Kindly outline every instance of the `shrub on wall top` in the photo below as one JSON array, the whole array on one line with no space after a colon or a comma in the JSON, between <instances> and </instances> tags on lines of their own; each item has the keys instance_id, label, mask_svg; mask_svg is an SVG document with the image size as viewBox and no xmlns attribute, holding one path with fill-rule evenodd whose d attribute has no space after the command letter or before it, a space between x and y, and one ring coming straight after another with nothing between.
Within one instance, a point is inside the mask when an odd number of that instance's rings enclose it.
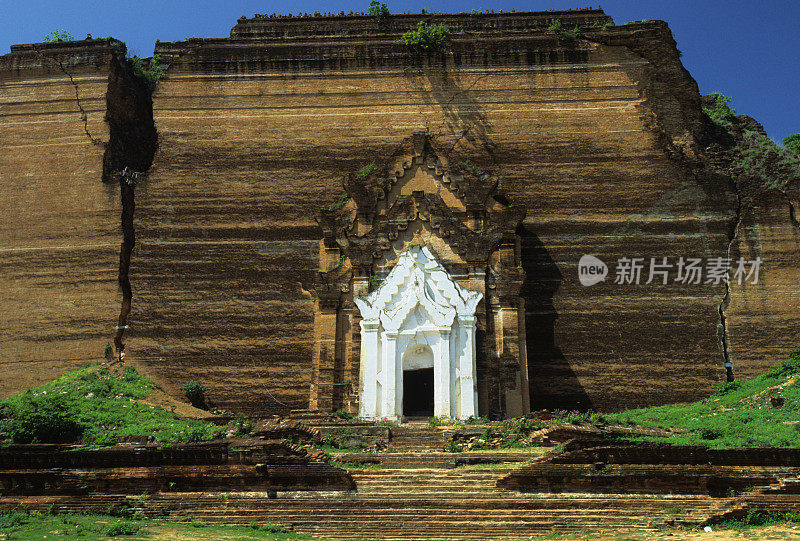
<instances>
[{"instance_id":1,"label":"shrub on wall top","mask_svg":"<svg viewBox=\"0 0 800 541\"><path fill-rule=\"evenodd\" d=\"M419 21L416 28L413 28L402 35L396 43L402 44L407 46L418 53L427 52L425 53L434 52L441 49L443 45L450 40L450 29L445 23L435 24L430 24L424 21Z\"/></svg>"}]
</instances>

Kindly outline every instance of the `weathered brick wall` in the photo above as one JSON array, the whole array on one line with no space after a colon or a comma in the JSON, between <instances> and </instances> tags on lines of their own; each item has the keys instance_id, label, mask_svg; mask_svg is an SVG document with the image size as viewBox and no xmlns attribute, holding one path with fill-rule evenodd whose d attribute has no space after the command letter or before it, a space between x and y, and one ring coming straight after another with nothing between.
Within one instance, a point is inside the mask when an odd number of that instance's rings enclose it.
<instances>
[{"instance_id":1,"label":"weathered brick wall","mask_svg":"<svg viewBox=\"0 0 800 541\"><path fill-rule=\"evenodd\" d=\"M103 348L110 341L119 307L117 288L120 210L118 186L101 183L103 144L108 138L105 97L113 55L124 54L124 45L116 41L98 40L14 47L13 53L0 57L0 397L6 396L52 379L68 369L102 358Z\"/></svg>"},{"instance_id":2,"label":"weathered brick wall","mask_svg":"<svg viewBox=\"0 0 800 541\"><path fill-rule=\"evenodd\" d=\"M196 491L203 490L253 490L253 486L265 490L348 490L355 486L350 474L308 453L307 449L276 441L260 442L256 440L228 440L220 442L206 442L193 444L124 446L101 449L78 449L63 445L37 444L0 447L0 486L5 494L23 495L28 494L140 494L144 492Z\"/></svg>"},{"instance_id":3,"label":"weathered brick wall","mask_svg":"<svg viewBox=\"0 0 800 541\"><path fill-rule=\"evenodd\" d=\"M674 65L659 75L649 61L625 46L584 43L571 47L545 34L481 41L456 37L448 56L417 59L386 38L369 44L341 37L290 46L279 40L258 44L212 40L158 46L173 62L154 98L155 120L162 142L150 177L138 200L137 216L141 247L134 258L136 329L131 335L132 351L163 380L202 379L212 385L212 399L268 409L303 405L307 393L313 306L298 284L312 279L319 233L313 220L319 206L338 198L342 174L387 156L409 134L428 130L455 153L499 174L510 201L529 210L522 233L527 285L527 343L535 407L593 407L601 409L700 397L724 375L717 337L718 309L724 287L579 285L576 261L586 252L612 263L622 256L716 255L726 250L728 223L736 212L723 183L699 183L666 154L662 137L690 150L693 125L682 107L699 117L697 86L680 66L665 26L653 24L616 32L619 43L641 34L654 43L665 39ZM652 101L659 100L667 136L654 129Z\"/></svg>"},{"instance_id":4,"label":"weathered brick wall","mask_svg":"<svg viewBox=\"0 0 800 541\"><path fill-rule=\"evenodd\" d=\"M731 285L730 303L726 311L728 333L731 346L729 351L737 377L750 377L764 367L786 358L789 352L800 347L798 336L798 315L800 307L800 227L793 212L800 207L800 192L797 186L789 188L786 194L774 194L747 205L741 210L741 221L734 241L731 246L731 257L735 260L741 257L748 261L759 257L764 261L757 285L750 279L740 284L735 279Z\"/></svg>"},{"instance_id":5,"label":"weathered brick wall","mask_svg":"<svg viewBox=\"0 0 800 541\"><path fill-rule=\"evenodd\" d=\"M416 56L392 41L416 18L394 19L390 32L377 31L368 17L241 20L230 38L157 44L157 50L170 65L153 98L159 149L147 179L136 188L136 244L130 269L134 296L127 341L131 358L172 392L190 378L206 383L211 401L223 407L271 413L307 405L313 337L313 299L304 291L314 279L321 233L314 219L320 207L338 199L343 175L385 158L411 133L429 131L455 155L497 173L509 201L528 210L522 227L528 360L534 407L611 409L700 398L724 378L719 307L726 294L723 285L614 285L613 276L588 289L578 284L577 261L590 253L613 265L619 257L724 257L737 215L736 193L727 178L707 173L701 162L703 123L696 84L682 67L669 30L661 21L586 31L588 39L571 44L543 32L553 13L447 18L448 24L469 26L470 34L454 33L448 53ZM17 151L0 155L3 210L18 212L15 220L2 222L4 303L14 309L2 315L1 360L37 381L101 353L120 308L115 282L119 240L118 191L99 183L99 151L86 138L68 91L72 83L52 70L45 79L6 67L0 89L6 101L0 119L17 131L1 143ZM736 237L744 255L781 260L773 276L767 262L762 283L742 298L734 287L728 318L730 349L738 378L751 376L786 357L798 333L797 230L785 210L758 214L740 230L759 236ZM91 133L102 131L102 107L89 111ZM64 136L56 127L70 130L70 152L50 143ZM62 113L33 117L36 107L51 108L61 103ZM595 11L571 14L589 23L606 17ZM36 93L58 91L59 101L38 103ZM19 381L3 379L3 393L23 388ZM104 93L99 78L93 96ZM65 214L79 203L89 208ZM75 343L72 357L62 352Z\"/></svg>"}]
</instances>

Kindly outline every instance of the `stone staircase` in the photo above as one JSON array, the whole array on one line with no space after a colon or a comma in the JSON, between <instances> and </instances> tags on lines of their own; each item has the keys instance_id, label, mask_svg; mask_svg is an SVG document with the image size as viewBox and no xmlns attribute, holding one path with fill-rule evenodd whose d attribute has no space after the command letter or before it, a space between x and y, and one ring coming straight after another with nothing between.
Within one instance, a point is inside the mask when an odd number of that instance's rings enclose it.
<instances>
[{"instance_id":1,"label":"stone staircase","mask_svg":"<svg viewBox=\"0 0 800 541\"><path fill-rule=\"evenodd\" d=\"M601 494L523 494L496 488L497 479L509 472L510 468L485 469L466 467L446 469L390 469L357 471L352 474L358 488L354 491L320 492L280 492L273 499L263 492L200 493L196 492L157 493L146 497L102 495L67 499L37 498L15 498L18 504L39 508L53 504L56 511L68 512L103 511L110 505L123 503L152 515L176 518L188 516L208 522L243 524L272 522L279 523L296 531L333 539L350 539L355 538L413 540L430 539L451 540L518 539L551 531L566 532L584 530L638 531L656 528L665 524L697 524L705 520L715 499L703 496L673 496Z\"/></svg>"},{"instance_id":2,"label":"stone staircase","mask_svg":"<svg viewBox=\"0 0 800 541\"><path fill-rule=\"evenodd\" d=\"M800 476L794 475L767 486L757 487L742 494L735 498L722 501L710 515L707 524L712 524L727 520L738 519L745 516L751 508L763 511L780 513L790 511L800 511Z\"/></svg>"},{"instance_id":3,"label":"stone staircase","mask_svg":"<svg viewBox=\"0 0 800 541\"><path fill-rule=\"evenodd\" d=\"M570 455L546 453L544 448L524 452L505 450L448 453L441 450L450 437L449 431L416 422L390 428L388 453L338 453L335 459L349 467L360 464L362 469L353 469L347 485L318 483L300 488L274 484L273 474L282 472L280 462L299 454L283 443L284 455L275 454L273 465L264 465L267 485L243 484L211 485L176 481L156 488L142 485L141 492L118 493L130 484L116 483L101 491L91 480L102 472L82 477L87 486L68 492L22 492L0 495L0 510L25 508L61 512L106 512L110 506L125 506L153 516L177 519L192 517L207 522L241 524L274 522L298 532L333 539L460 540L516 539L554 532L637 532L669 526L695 526L745 512L751 507L781 510L800 505L800 482L796 469L783 466L749 466L622 463L618 464L570 462ZM680 473L696 480L705 479L694 470L712 467L732 475L740 470L747 479L768 483L734 498L710 496L702 490L672 490L683 486L670 480ZM188 475L205 477L216 468L215 464L202 465L196 456L191 464L177 465L169 478L179 480ZM230 472L249 455L226 447ZM342 471L303 450L302 456L342 475ZM117 469L133 480L143 476L116 463ZM628 450L610 449L609 453L641 454L640 448ZM519 488L500 479L521 477ZM574 470L578 473L574 481L563 473ZM597 477L598 482L586 485L585 477ZM638 472L644 481L637 483L631 474ZM158 477L169 469L160 464ZM549 476L560 483L541 482Z\"/></svg>"},{"instance_id":4,"label":"stone staircase","mask_svg":"<svg viewBox=\"0 0 800 541\"><path fill-rule=\"evenodd\" d=\"M474 465L492 465L505 464L509 466L516 465L521 466L530 461L541 457L545 452L541 450L521 452L515 451L477 451L456 453L438 452L432 451L423 453L412 451L401 452L367 453L356 452L348 453L339 453L332 455L337 461L346 464L374 465L390 469L428 469L439 468L443 469Z\"/></svg>"},{"instance_id":5,"label":"stone staircase","mask_svg":"<svg viewBox=\"0 0 800 541\"><path fill-rule=\"evenodd\" d=\"M232 494L222 506L208 497L198 496L188 502L185 494L175 499L176 511L184 511L199 519L211 522L278 522L294 530L327 538L412 539L518 539L537 533L589 529L640 530L676 520L692 523L700 522L711 505L711 498L684 496L678 497L650 498L582 494L529 496L497 489L494 483L507 469L478 470L470 469L420 469L416 470L373 470L354 472L357 492L332 494L323 498L313 495L289 495L271 500L255 495Z\"/></svg>"},{"instance_id":6,"label":"stone staircase","mask_svg":"<svg viewBox=\"0 0 800 541\"><path fill-rule=\"evenodd\" d=\"M451 441L451 435L448 431L434 427L429 426L428 422L412 421L396 427L391 427L388 448L389 452L418 452L443 451L448 441Z\"/></svg>"}]
</instances>

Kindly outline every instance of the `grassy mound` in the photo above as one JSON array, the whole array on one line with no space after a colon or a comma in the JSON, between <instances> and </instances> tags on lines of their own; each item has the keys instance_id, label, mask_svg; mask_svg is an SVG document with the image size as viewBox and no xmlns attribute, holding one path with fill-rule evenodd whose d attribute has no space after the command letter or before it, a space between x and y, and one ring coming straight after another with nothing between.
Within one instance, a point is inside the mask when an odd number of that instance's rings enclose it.
<instances>
[{"instance_id":1,"label":"grassy mound","mask_svg":"<svg viewBox=\"0 0 800 541\"><path fill-rule=\"evenodd\" d=\"M139 514L128 514L116 512L109 514L45 514L32 511L0 514L0 539L13 539L18 540L45 539L97 541L110 539L153 540L172 539L206 541L298 541L318 539L308 535L297 534L287 531L284 527L270 522L259 524L254 522L249 526L242 526L211 524L187 516L179 522L166 520L147 518Z\"/></svg>"},{"instance_id":2,"label":"grassy mound","mask_svg":"<svg viewBox=\"0 0 800 541\"><path fill-rule=\"evenodd\" d=\"M140 402L157 388L152 381L139 375L133 367L127 367L122 375L116 377L104 366L88 366L68 373L57 379L0 402L0 432L6 433L6 443L82 443L90 445L109 445L126 436L152 436L155 442L180 442L208 440L220 436L224 429L206 421L177 419L170 411Z\"/></svg>"},{"instance_id":3,"label":"grassy mound","mask_svg":"<svg viewBox=\"0 0 800 541\"><path fill-rule=\"evenodd\" d=\"M800 447L800 349L779 366L752 380L734 382L723 385L708 399L685 405L669 405L631 410L618 414L604 416L614 421L666 428L684 428L690 431L670 437L669 442L678 445L704 445L715 448L758 447ZM665 441L662 439L642 438L654 441Z\"/></svg>"}]
</instances>

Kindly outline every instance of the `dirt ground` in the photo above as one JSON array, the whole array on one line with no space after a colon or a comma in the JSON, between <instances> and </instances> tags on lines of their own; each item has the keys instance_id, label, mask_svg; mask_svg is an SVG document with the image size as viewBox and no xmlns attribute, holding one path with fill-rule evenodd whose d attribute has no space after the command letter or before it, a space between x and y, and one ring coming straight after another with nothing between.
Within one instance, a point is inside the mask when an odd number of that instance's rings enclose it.
<instances>
[{"instance_id":1,"label":"dirt ground","mask_svg":"<svg viewBox=\"0 0 800 541\"><path fill-rule=\"evenodd\" d=\"M745 527L737 529L720 529L713 527L711 532L694 530L620 533L611 532L605 533L592 533L568 535L551 535L530 539L535 540L581 541L585 540L602 541L732 541L800 540L800 525L790 524L756 527Z\"/></svg>"},{"instance_id":2,"label":"dirt ground","mask_svg":"<svg viewBox=\"0 0 800 541\"><path fill-rule=\"evenodd\" d=\"M738 529L725 529L717 530L712 527L712 532L699 531L695 530L687 531L670 531L631 533L617 533L613 532L603 533L569 534L554 534L528 538L532 541L669 541L747 541L800 540L800 525L772 525L774 526L753 527ZM153 531L148 539L168 540L179 539L183 541L207 541L212 539L241 540L254 538L233 532L226 535L220 531L209 532L202 529L189 532L182 528L178 531L170 531L169 526L165 526L159 531ZM299 540L313 540L325 541L321 538L301 536ZM273 537L268 534L261 539L285 539L281 536Z\"/></svg>"}]
</instances>

